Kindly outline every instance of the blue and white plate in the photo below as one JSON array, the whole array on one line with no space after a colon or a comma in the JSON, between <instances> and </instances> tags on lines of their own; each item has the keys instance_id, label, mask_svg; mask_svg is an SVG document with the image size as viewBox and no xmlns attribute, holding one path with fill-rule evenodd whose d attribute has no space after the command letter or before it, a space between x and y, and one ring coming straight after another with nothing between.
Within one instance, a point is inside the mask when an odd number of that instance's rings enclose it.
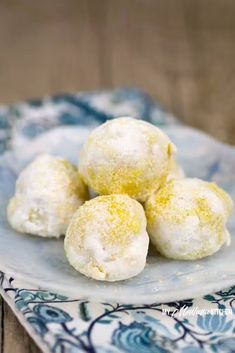
<instances>
[{"instance_id":1,"label":"blue and white plate","mask_svg":"<svg viewBox=\"0 0 235 353\"><path fill-rule=\"evenodd\" d=\"M109 119L125 115L141 118L159 126L169 135L178 148L179 160L188 176L197 177L207 180L213 180L230 193L235 199L235 148L221 143L194 129L181 125L170 115L166 113L148 97L139 90L121 90L62 95L21 103L8 107L0 107L0 269L8 274L46 289L71 296L106 301L116 301L130 304L137 303L167 302L194 297L219 290L235 283L235 214L230 221L229 228L232 235L231 247L223 247L216 255L197 261L178 261L168 260L155 255L149 255L146 267L142 273L133 279L115 283L98 282L87 278L75 271L68 263L64 255L63 240L48 240L18 233L11 229L6 220L6 208L9 198L13 195L16 178L21 169L39 153L46 152L64 157L76 164L81 146L91 129Z\"/></svg>"}]
</instances>

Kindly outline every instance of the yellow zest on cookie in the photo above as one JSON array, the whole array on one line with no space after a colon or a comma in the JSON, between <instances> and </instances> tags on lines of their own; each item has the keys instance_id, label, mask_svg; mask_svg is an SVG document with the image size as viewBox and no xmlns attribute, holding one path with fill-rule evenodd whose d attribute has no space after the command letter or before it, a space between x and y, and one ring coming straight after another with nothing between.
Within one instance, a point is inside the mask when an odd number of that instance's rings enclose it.
<instances>
[{"instance_id":1,"label":"yellow zest on cookie","mask_svg":"<svg viewBox=\"0 0 235 353\"><path fill-rule=\"evenodd\" d=\"M110 281L128 278L133 276L142 270L146 260L148 245L148 236L146 230L146 221L143 209L139 203L128 196L123 194L99 196L87 202L75 213L66 233L65 244L65 250L69 261L73 267L82 273L90 277L101 280L105 279Z\"/></svg>"},{"instance_id":2,"label":"yellow zest on cookie","mask_svg":"<svg viewBox=\"0 0 235 353\"><path fill-rule=\"evenodd\" d=\"M226 222L229 214L228 210L231 209L232 203L228 195L215 184L196 179L185 178L185 179L172 180L166 183L147 200L145 206L149 234L152 241L155 246L160 253L167 257L177 259L198 259L212 254L217 251L225 243L229 243L229 234L226 228Z\"/></svg>"}]
</instances>

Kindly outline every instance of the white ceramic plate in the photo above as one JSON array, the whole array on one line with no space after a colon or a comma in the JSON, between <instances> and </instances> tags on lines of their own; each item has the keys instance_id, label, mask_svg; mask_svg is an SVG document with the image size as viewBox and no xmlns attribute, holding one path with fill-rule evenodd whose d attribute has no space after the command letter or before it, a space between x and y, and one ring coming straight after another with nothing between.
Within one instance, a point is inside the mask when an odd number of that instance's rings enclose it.
<instances>
[{"instance_id":1,"label":"white ceramic plate","mask_svg":"<svg viewBox=\"0 0 235 353\"><path fill-rule=\"evenodd\" d=\"M149 254L145 270L135 278L123 282L111 283L98 282L89 279L78 273L70 267L64 255L63 246L63 239L57 240L47 240L14 232L9 226L6 219L6 206L9 198L13 195L16 177L23 167L39 153L46 152L65 157L76 164L80 148L90 130L107 119L117 116L136 116L147 120L162 127L172 139L179 149L179 159L187 175L215 181L229 192L231 196L235 199L235 148L221 144L202 133L192 129L179 125L173 117L162 111L160 107L140 91L131 89L80 94L69 94L46 98L29 102L23 102L10 107L0 107L0 265L0 269L16 278L22 279L42 288L80 298L88 298L105 301L117 301L129 304L173 301L201 295L218 290L235 283L235 268L234 264L235 246L235 215L231 218L229 228L232 235L231 246L222 248L220 252L209 258L194 262L171 261L160 257L153 253Z\"/></svg>"},{"instance_id":2,"label":"white ceramic plate","mask_svg":"<svg viewBox=\"0 0 235 353\"><path fill-rule=\"evenodd\" d=\"M16 176L26 163L38 153L44 151L66 157L72 161L76 162L80 147L90 128L80 126L70 127L60 126L49 130L30 140L25 141L13 137L11 149L5 152L0 158L0 269L5 272L17 278L25 280L44 289L78 298L87 298L105 301L116 301L130 304L137 303L167 302L189 298L209 293L234 284L235 280L235 268L234 264L235 250L235 215L230 221L229 228L232 234L231 247L223 247L216 255L197 261L176 261L164 259L153 252L148 257L146 267L142 273L133 279L115 283L100 282L89 279L75 271L68 263L65 257L63 247L63 239L57 240L48 240L18 233L11 229L6 220L6 208L9 197L13 195ZM179 159L187 175L215 181L227 190L234 199L235 192L235 149L217 142L204 134L193 129L174 124L163 128L179 149Z\"/></svg>"}]
</instances>

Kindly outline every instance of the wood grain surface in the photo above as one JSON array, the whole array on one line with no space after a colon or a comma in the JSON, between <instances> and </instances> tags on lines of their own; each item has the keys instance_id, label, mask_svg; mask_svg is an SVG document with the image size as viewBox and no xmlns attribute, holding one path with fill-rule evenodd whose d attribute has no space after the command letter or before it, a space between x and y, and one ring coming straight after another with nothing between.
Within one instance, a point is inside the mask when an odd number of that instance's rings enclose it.
<instances>
[{"instance_id":1,"label":"wood grain surface","mask_svg":"<svg viewBox=\"0 0 235 353\"><path fill-rule=\"evenodd\" d=\"M223 141L235 144L235 24L235 0L229 0L43 0L39 1L23 0L0 0L0 102L5 104L27 98L40 96L53 93L125 86L134 86L142 88L171 112L188 124L202 129ZM40 351L14 317L7 305L0 300L0 353L34 353Z\"/></svg>"}]
</instances>

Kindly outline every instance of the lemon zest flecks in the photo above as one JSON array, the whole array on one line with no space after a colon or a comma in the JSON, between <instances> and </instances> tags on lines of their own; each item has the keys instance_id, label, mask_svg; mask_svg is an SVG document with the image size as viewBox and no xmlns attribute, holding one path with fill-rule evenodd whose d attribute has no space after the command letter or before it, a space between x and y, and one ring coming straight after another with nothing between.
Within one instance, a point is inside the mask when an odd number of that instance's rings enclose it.
<instances>
[{"instance_id":1,"label":"lemon zest flecks","mask_svg":"<svg viewBox=\"0 0 235 353\"><path fill-rule=\"evenodd\" d=\"M120 200L120 195L108 195L97 197L97 198L87 202L82 206L79 209L75 214L67 232L69 234L68 241L73 243L73 246L78 247L82 245L85 235L92 231L90 227L94 227L94 230L99 232L104 245L116 245L122 247L126 247L133 236L138 234L141 229L141 220L135 209L124 200Z\"/></svg>"},{"instance_id":2,"label":"lemon zest flecks","mask_svg":"<svg viewBox=\"0 0 235 353\"><path fill-rule=\"evenodd\" d=\"M151 226L155 221L155 215L161 215L164 211L168 209L171 202L171 200L174 196L173 187L173 183L174 182L170 181L161 188L153 195L152 196L146 204L146 205L145 209L148 222Z\"/></svg>"},{"instance_id":3,"label":"lemon zest flecks","mask_svg":"<svg viewBox=\"0 0 235 353\"><path fill-rule=\"evenodd\" d=\"M174 181L170 181L163 187L159 189L152 201L147 204L146 210L148 221L149 223L153 223L155 219L155 215L162 216L166 218L175 223L180 223L184 221L188 216L197 216L200 220L202 225L209 225L215 229L219 230L223 229L224 225L223 218L220 214L213 212L211 208L208 203L207 199L202 197L195 198L195 207L187 209L180 210L175 206L171 202L175 195L174 192Z\"/></svg>"},{"instance_id":4,"label":"lemon zest flecks","mask_svg":"<svg viewBox=\"0 0 235 353\"><path fill-rule=\"evenodd\" d=\"M200 219L201 227L205 226L204 225L208 226L211 230L217 234L217 240L220 245L223 241L223 236L225 224L224 225L225 222L223 217L220 213L214 212L212 210L208 203L207 199L202 197L200 197L196 199L196 206L192 211L192 213L195 213L198 217Z\"/></svg>"},{"instance_id":5,"label":"lemon zest flecks","mask_svg":"<svg viewBox=\"0 0 235 353\"><path fill-rule=\"evenodd\" d=\"M143 190L145 190L146 196L150 193L157 189L162 181L162 178L159 178L159 176L155 176L152 178L148 178L142 174L144 174L144 170L139 168L133 168L122 166L123 167L108 168L100 167L94 168L89 166L87 169L88 176L90 180L94 190L98 192L102 195L115 194L127 194L132 197L138 199L143 195Z\"/></svg>"},{"instance_id":6,"label":"lemon zest flecks","mask_svg":"<svg viewBox=\"0 0 235 353\"><path fill-rule=\"evenodd\" d=\"M107 221L110 226L110 232L104 235L105 242L113 244L122 245L126 245L129 241L130 237L139 233L140 232L141 222L137 215L131 211L123 201L117 201L115 196L110 196L110 201L108 205L108 211L109 215Z\"/></svg>"},{"instance_id":7,"label":"lemon zest flecks","mask_svg":"<svg viewBox=\"0 0 235 353\"><path fill-rule=\"evenodd\" d=\"M215 183L208 183L208 188L216 194L219 199L223 201L227 215L229 217L232 212L233 206L233 202L229 195L222 189L218 187Z\"/></svg>"}]
</instances>

